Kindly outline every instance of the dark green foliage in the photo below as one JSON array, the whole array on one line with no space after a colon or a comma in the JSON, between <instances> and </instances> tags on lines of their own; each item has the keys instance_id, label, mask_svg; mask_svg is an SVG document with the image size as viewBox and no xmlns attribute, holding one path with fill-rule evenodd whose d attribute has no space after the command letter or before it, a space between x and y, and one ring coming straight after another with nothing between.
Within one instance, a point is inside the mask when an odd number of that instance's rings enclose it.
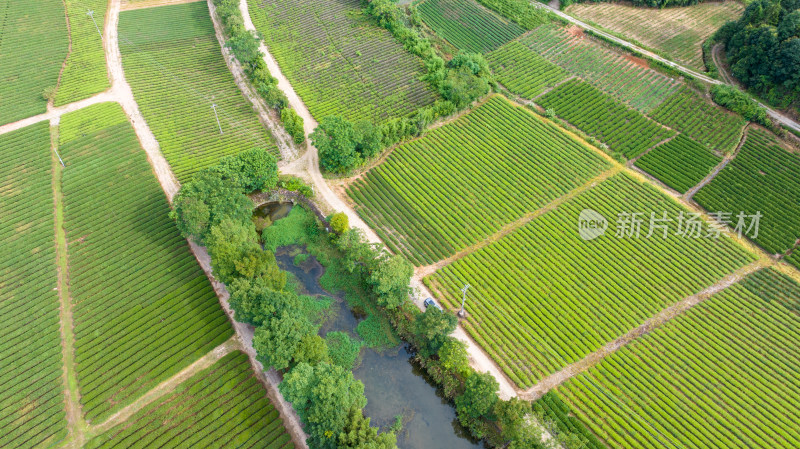
<instances>
[{"instance_id":1,"label":"dark green foliage","mask_svg":"<svg viewBox=\"0 0 800 449\"><path fill-rule=\"evenodd\" d=\"M772 122L767 117L766 110L745 94L734 87L727 85L714 85L710 90L711 96L714 102L732 111L741 114L745 119L770 127Z\"/></svg>"},{"instance_id":2,"label":"dark green foliage","mask_svg":"<svg viewBox=\"0 0 800 449\"><path fill-rule=\"evenodd\" d=\"M302 339L315 331L314 327L304 315L295 307L281 306L276 313L266 315L264 320L260 326L256 328L253 339L253 346L257 353L257 358L267 369L272 368L279 370L287 368L295 355Z\"/></svg>"},{"instance_id":3,"label":"dark green foliage","mask_svg":"<svg viewBox=\"0 0 800 449\"><path fill-rule=\"evenodd\" d=\"M396 448L396 436L392 433L384 433L378 434L378 429L370 426L370 419L364 417L361 409L353 408L349 412L347 424L338 437L338 449L391 449Z\"/></svg>"},{"instance_id":4,"label":"dark green foliage","mask_svg":"<svg viewBox=\"0 0 800 449\"><path fill-rule=\"evenodd\" d=\"M373 263L377 265L372 269L368 278L367 282L371 287L377 298L377 304L388 309L393 309L398 307L403 303L408 300L409 294L409 280L413 272L413 266L401 255L393 255L387 257L384 253L373 259Z\"/></svg>"},{"instance_id":5,"label":"dark green foliage","mask_svg":"<svg viewBox=\"0 0 800 449\"><path fill-rule=\"evenodd\" d=\"M721 158L710 151L700 144L681 133L673 139L655 148L636 161L635 165L649 173L680 193L684 193L704 179L717 164L721 163Z\"/></svg>"},{"instance_id":6,"label":"dark green foliage","mask_svg":"<svg viewBox=\"0 0 800 449\"><path fill-rule=\"evenodd\" d=\"M458 323L457 317L451 311L441 311L437 308L433 307L428 307L425 312L419 315L415 323L416 324L415 333L419 341L423 343L419 349L421 353L425 358L437 353L444 343L448 335L454 331Z\"/></svg>"},{"instance_id":7,"label":"dark green foliage","mask_svg":"<svg viewBox=\"0 0 800 449\"><path fill-rule=\"evenodd\" d=\"M261 277L253 279L237 278L227 284L230 294L229 304L235 312L235 317L237 321L258 325L262 324L268 317L276 314L288 308L299 309L298 299L295 293L283 290L286 276L284 272L278 270L276 278Z\"/></svg>"},{"instance_id":8,"label":"dark green foliage","mask_svg":"<svg viewBox=\"0 0 800 449\"><path fill-rule=\"evenodd\" d=\"M309 446L322 449L336 449L339 434L349 423L349 414L352 409L362 409L366 404L363 383L354 379L352 373L339 366L326 363L312 365L301 363L284 376L279 388L284 397L291 403L305 425L305 429L309 436Z\"/></svg>"},{"instance_id":9,"label":"dark green foliage","mask_svg":"<svg viewBox=\"0 0 800 449\"><path fill-rule=\"evenodd\" d=\"M232 34L225 44L226 47L230 49L234 57L245 67L252 67L253 63L262 57L259 47L259 38L253 31L243 31Z\"/></svg>"},{"instance_id":10,"label":"dark green foliage","mask_svg":"<svg viewBox=\"0 0 800 449\"><path fill-rule=\"evenodd\" d=\"M319 125L310 136L312 143L318 149L321 167L329 172L341 174L346 173L359 166L368 158L375 156L380 151L382 138L381 129L366 121L359 121L354 124L338 116L328 116L323 118Z\"/></svg>"},{"instance_id":11,"label":"dark green foliage","mask_svg":"<svg viewBox=\"0 0 800 449\"><path fill-rule=\"evenodd\" d=\"M727 56L733 75L746 86L767 97L769 101L785 105L800 98L800 9L800 2L791 0L755 0L747 6L742 16L738 21L729 23L718 32L718 38L725 43Z\"/></svg>"},{"instance_id":12,"label":"dark green foliage","mask_svg":"<svg viewBox=\"0 0 800 449\"><path fill-rule=\"evenodd\" d=\"M173 204L173 210L169 215L176 220L178 228L185 237L201 242L206 238L211 228L226 218L230 218L235 221L249 220L253 206L252 201L244 195L242 189L230 182L222 179L211 173L200 174L195 176L192 181L184 185L174 199Z\"/></svg>"},{"instance_id":13,"label":"dark green foliage","mask_svg":"<svg viewBox=\"0 0 800 449\"><path fill-rule=\"evenodd\" d=\"M472 373L466 378L464 393L454 399L458 415L459 421L473 433L477 437L483 437L487 431L486 424L482 419L490 416L493 412L494 407L498 400L497 392L499 388L498 381L489 372L485 373Z\"/></svg>"},{"instance_id":14,"label":"dark green foliage","mask_svg":"<svg viewBox=\"0 0 800 449\"><path fill-rule=\"evenodd\" d=\"M331 358L329 354L329 348L324 339L318 335L314 334L305 334L296 347L293 357L295 363L306 363L312 365L324 362L331 363Z\"/></svg>"},{"instance_id":15,"label":"dark green foliage","mask_svg":"<svg viewBox=\"0 0 800 449\"><path fill-rule=\"evenodd\" d=\"M332 363L348 370L354 369L356 361L357 360L362 346L361 342L352 338L346 333L338 331L328 333L325 337L325 341L327 344L331 362Z\"/></svg>"},{"instance_id":16,"label":"dark green foliage","mask_svg":"<svg viewBox=\"0 0 800 449\"><path fill-rule=\"evenodd\" d=\"M241 152L234 156L227 156L221 159L218 165L212 168L215 174L221 178L230 180L246 192L251 192L261 190L267 191L274 188L278 180L277 158L263 149L254 149Z\"/></svg>"},{"instance_id":17,"label":"dark green foliage","mask_svg":"<svg viewBox=\"0 0 800 449\"><path fill-rule=\"evenodd\" d=\"M287 132L292 136L295 143L300 144L305 141L304 123L303 118L299 116L295 110L290 108L285 108L281 110L281 120Z\"/></svg>"}]
</instances>

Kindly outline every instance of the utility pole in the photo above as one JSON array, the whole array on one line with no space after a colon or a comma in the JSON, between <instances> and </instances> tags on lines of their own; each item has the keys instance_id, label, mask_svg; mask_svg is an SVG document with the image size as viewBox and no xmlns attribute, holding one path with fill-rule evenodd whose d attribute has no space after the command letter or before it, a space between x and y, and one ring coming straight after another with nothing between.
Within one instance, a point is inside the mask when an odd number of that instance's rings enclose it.
<instances>
[{"instance_id":1,"label":"utility pole","mask_svg":"<svg viewBox=\"0 0 800 449\"><path fill-rule=\"evenodd\" d=\"M220 134L223 134L220 123L218 117L216 109L216 106L213 102L212 104L212 108L214 111L215 117L218 124L218 129L219 127Z\"/></svg>"},{"instance_id":2,"label":"utility pole","mask_svg":"<svg viewBox=\"0 0 800 449\"><path fill-rule=\"evenodd\" d=\"M465 307L466 293L470 286L469 284L465 284L465 285L461 290L462 294L462 299L461 308L457 315L463 319L466 315L464 307Z\"/></svg>"},{"instance_id":3,"label":"utility pole","mask_svg":"<svg viewBox=\"0 0 800 449\"><path fill-rule=\"evenodd\" d=\"M94 11L93 10L89 10L87 13L87 14L92 20L101 39L102 40L103 38L102 33L100 30L98 25L97 24L93 15Z\"/></svg>"},{"instance_id":4,"label":"utility pole","mask_svg":"<svg viewBox=\"0 0 800 449\"><path fill-rule=\"evenodd\" d=\"M53 148L53 149L59 160L63 168L64 167L65 169L65 165L63 161L56 148Z\"/></svg>"}]
</instances>

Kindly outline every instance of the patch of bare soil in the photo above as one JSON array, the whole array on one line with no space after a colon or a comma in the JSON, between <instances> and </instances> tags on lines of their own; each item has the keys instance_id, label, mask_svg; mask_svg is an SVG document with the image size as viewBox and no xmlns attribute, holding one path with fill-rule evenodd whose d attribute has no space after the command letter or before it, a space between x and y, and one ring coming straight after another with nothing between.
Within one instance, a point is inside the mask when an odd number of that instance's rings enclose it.
<instances>
[{"instance_id":1,"label":"patch of bare soil","mask_svg":"<svg viewBox=\"0 0 800 449\"><path fill-rule=\"evenodd\" d=\"M121 5L121 10L128 10L148 8L169 5L188 3L202 1L204 0L122 0Z\"/></svg>"},{"instance_id":2,"label":"patch of bare soil","mask_svg":"<svg viewBox=\"0 0 800 449\"><path fill-rule=\"evenodd\" d=\"M585 34L584 29L576 25L571 25L566 30L569 35L581 39L585 37Z\"/></svg>"},{"instance_id":3,"label":"patch of bare soil","mask_svg":"<svg viewBox=\"0 0 800 449\"><path fill-rule=\"evenodd\" d=\"M624 54L623 57L638 66L649 69L650 67L649 63L647 60L634 56L630 54Z\"/></svg>"}]
</instances>

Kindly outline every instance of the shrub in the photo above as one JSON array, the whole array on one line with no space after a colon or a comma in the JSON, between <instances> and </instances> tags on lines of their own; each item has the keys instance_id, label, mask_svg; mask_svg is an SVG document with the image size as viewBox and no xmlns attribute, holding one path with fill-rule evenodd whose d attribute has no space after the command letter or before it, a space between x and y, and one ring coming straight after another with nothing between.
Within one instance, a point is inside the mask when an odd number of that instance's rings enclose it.
<instances>
[{"instance_id":1,"label":"shrub","mask_svg":"<svg viewBox=\"0 0 800 449\"><path fill-rule=\"evenodd\" d=\"M334 214L330 220L330 224L333 231L340 235L344 234L349 228L349 219L347 215L343 212L339 212Z\"/></svg>"}]
</instances>

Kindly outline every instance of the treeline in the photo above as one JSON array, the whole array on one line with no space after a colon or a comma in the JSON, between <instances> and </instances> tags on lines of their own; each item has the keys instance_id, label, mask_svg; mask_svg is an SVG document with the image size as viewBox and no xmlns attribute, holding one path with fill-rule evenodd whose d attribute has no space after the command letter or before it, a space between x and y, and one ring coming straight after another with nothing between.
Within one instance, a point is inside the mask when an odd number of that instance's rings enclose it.
<instances>
[{"instance_id":1,"label":"treeline","mask_svg":"<svg viewBox=\"0 0 800 449\"><path fill-rule=\"evenodd\" d=\"M363 384L354 378L351 371L358 346L343 341L347 355L317 334L318 328L304 311L303 301L278 266L273 251L276 242L293 241L298 233L333 252L327 263L336 263L339 271L366 294L371 308L387 318L397 335L417 349L416 359L440 387L445 397L455 404L459 421L475 437L485 439L491 446L518 449L541 448L541 431L530 418L534 411L530 403L516 399L505 401L498 399L498 382L488 373L478 373L469 366L469 357L464 343L449 336L457 326L455 314L431 307L422 313L409 299L413 266L401 255L391 255L381 246L368 243L361 230L350 229L346 214L336 214L326 223L319 223L312 213L297 229L271 225L263 231L267 249L262 249L252 217L253 204L246 194L255 190L270 191L279 183L276 159L264 150L254 150L223 159L217 166L200 172L176 194L171 215L184 236L206 246L210 254L215 277L227 286L235 319L255 326L254 344L258 360L267 368L276 368L285 374L279 390L293 406L304 423L310 447L327 449L396 448L396 438L392 431L382 433L371 425L362 410L366 403ZM564 433L565 441L583 443L584 438ZM274 232L293 234L288 237Z\"/></svg>"},{"instance_id":2,"label":"treeline","mask_svg":"<svg viewBox=\"0 0 800 449\"><path fill-rule=\"evenodd\" d=\"M238 0L212 0L224 29L224 33L227 37L226 46L243 67L246 74L259 95L265 100L266 104L278 112L283 126L296 144L302 144L305 140L305 136L302 119L295 110L290 107L286 96L277 86L278 82L276 78L272 77L264 61L264 56L259 49L261 38L257 33L246 30L240 9Z\"/></svg>"},{"instance_id":3,"label":"treeline","mask_svg":"<svg viewBox=\"0 0 800 449\"><path fill-rule=\"evenodd\" d=\"M728 22L714 35L716 40L725 44L727 59L733 75L747 87L757 93L764 96L768 102L785 106L800 99L800 0L756 0L747 6L741 18L737 21Z\"/></svg>"},{"instance_id":4,"label":"treeline","mask_svg":"<svg viewBox=\"0 0 800 449\"><path fill-rule=\"evenodd\" d=\"M714 85L710 90L711 97L714 102L728 109L741 115L746 119L760 124L769 128L773 126L767 115L766 110L747 95L734 87L727 85Z\"/></svg>"},{"instance_id":5,"label":"treeline","mask_svg":"<svg viewBox=\"0 0 800 449\"><path fill-rule=\"evenodd\" d=\"M437 118L450 115L468 106L472 101L485 95L496 85L486 61L481 54L460 53L449 62L437 55L429 40L422 37L419 31L406 24L404 12L391 0L364 0L364 13L379 25L388 30L409 52L423 59L426 73L421 78L442 97L432 104L419 109L412 116L393 118L379 125L364 120L353 123L337 116L325 117L312 135L312 143L319 149L321 167L330 173L344 174L358 167L385 148L407 138L417 136Z\"/></svg>"}]
</instances>

